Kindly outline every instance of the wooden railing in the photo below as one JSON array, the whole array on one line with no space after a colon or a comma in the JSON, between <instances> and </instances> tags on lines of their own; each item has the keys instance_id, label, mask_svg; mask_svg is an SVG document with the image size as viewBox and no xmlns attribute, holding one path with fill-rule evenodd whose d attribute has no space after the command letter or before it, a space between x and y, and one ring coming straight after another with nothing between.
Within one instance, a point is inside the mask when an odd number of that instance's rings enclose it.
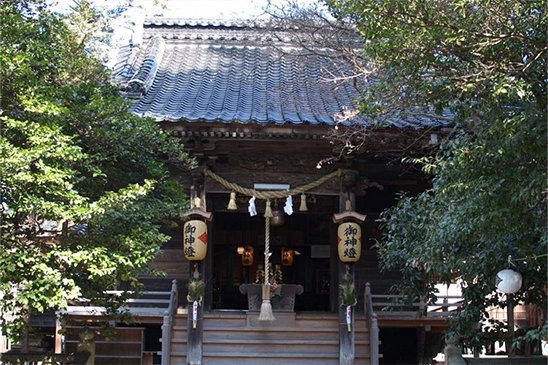
<instances>
[{"instance_id":1,"label":"wooden railing","mask_svg":"<svg viewBox=\"0 0 548 365\"><path fill-rule=\"evenodd\" d=\"M133 315L142 316L155 316L162 317L165 311L169 308L171 292L169 291L146 291L139 294L139 297L127 299L123 308L130 311ZM90 300L83 298L68 307L63 313L71 315L96 316L104 315L105 307L89 306ZM137 293L120 291L105 291L106 294L114 296L120 296L123 294L137 295Z\"/></svg>"},{"instance_id":2,"label":"wooden railing","mask_svg":"<svg viewBox=\"0 0 548 365\"><path fill-rule=\"evenodd\" d=\"M379 318L388 320L393 319L416 319L420 318L433 319L444 319L450 316L460 309L463 303L463 299L461 296L439 295L435 303L428 303L422 298L418 302L407 304L400 300L404 297L395 295L375 294L371 293L370 283L366 283L364 299L366 323L369 330L370 338L370 357L371 365L378 365L379 361L379 329L378 324Z\"/></svg>"},{"instance_id":3,"label":"wooden railing","mask_svg":"<svg viewBox=\"0 0 548 365\"><path fill-rule=\"evenodd\" d=\"M398 300L404 298L397 295L375 294L370 294L372 310L380 314L386 313L391 316L396 316L400 318L438 318L443 319L450 316L460 309L463 303L463 298L460 296L438 295L435 303L427 303L423 297L418 302L410 303L411 304Z\"/></svg>"},{"instance_id":4,"label":"wooden railing","mask_svg":"<svg viewBox=\"0 0 548 365\"><path fill-rule=\"evenodd\" d=\"M379 335L378 320L377 315L374 311L370 287L370 283L366 283L365 292L365 309L366 323L369 330L370 341L370 365L379 365Z\"/></svg>"},{"instance_id":5,"label":"wooden railing","mask_svg":"<svg viewBox=\"0 0 548 365\"><path fill-rule=\"evenodd\" d=\"M162 352L161 356L162 360L161 365L170 365L171 350L171 346L173 331L173 324L178 305L178 296L177 281L173 279L171 293L168 308L164 315L163 323L162 328Z\"/></svg>"}]
</instances>

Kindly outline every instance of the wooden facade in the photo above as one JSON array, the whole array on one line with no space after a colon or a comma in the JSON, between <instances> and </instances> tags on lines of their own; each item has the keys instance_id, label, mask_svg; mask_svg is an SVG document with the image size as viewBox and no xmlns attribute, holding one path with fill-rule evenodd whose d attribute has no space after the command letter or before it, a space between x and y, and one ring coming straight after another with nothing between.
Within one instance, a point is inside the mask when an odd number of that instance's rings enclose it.
<instances>
[{"instance_id":1,"label":"wooden facade","mask_svg":"<svg viewBox=\"0 0 548 365\"><path fill-rule=\"evenodd\" d=\"M236 129L226 140L218 141L218 147L199 155L201 164L230 182L250 189L257 183L285 184L295 188L316 180L338 169L349 171L344 175L334 178L306 193L307 211L299 211L301 195L294 196L292 216L285 214L284 225L271 228L271 263L281 269L284 284L298 284L303 286L304 292L295 298L295 313L274 312L276 321L266 324L257 321L256 313L248 312L247 299L239 290L241 285L256 282L257 270L264 260L265 222L264 214L265 202L257 202L258 215L251 217L248 212L249 196L237 195L238 210L232 211L227 209L231 191L213 179L198 173L186 183L203 192L206 210L214 215L210 230L209 252L200 269L201 276L208 282L202 315L205 327L211 315L222 326L222 319L235 322L238 316L243 328L266 331L272 327L276 333L298 328L308 322L309 330L331 323L333 348L322 360L312 357L308 351L301 350L301 362L315 364L369 364L369 332L365 318L365 288L367 282L372 293L383 294L400 279L397 273L380 273L378 266L378 259L373 246L381 234L376 221L381 211L395 203L397 193L401 191L419 191L428 185L425 176L416 172L406 172L399 163L391 163L386 156L378 152L376 156L359 155L316 169L317 162L333 154L331 143L320 138L308 140L292 140L291 136L259 140L243 136ZM406 317L384 316L380 319L381 363L394 364L418 363L421 356L436 356L425 352L434 347L441 351L441 333L448 327L443 319L417 319L416 312ZM352 332L346 331L345 308L340 307L338 293L347 265L340 262L337 251L337 225L333 221L333 214L344 210L347 199L352 200L354 210L367 216L362 225L362 258L354 264L350 264L359 291ZM258 361L276 364L283 360L279 357L267 360L274 355L269 351L260 356L260 350L248 350L247 344L240 344L242 353L256 352L256 357L247 360L237 357L233 363L254 363ZM203 364L232 364L207 350L209 329L202 328ZM243 266L237 247L254 246L255 260L252 266ZM292 266L282 266L281 248L288 248L299 252ZM173 277L184 282L184 277L167 276L160 282L157 278L149 282L151 289L165 288ZM181 249L181 231L172 231L173 240L168 246L168 251ZM173 267L181 265L180 256L168 254L159 256L158 265L165 265L162 257L170 257ZM274 346L283 348L284 342L269 339L262 344L267 348ZM200 144L185 137L185 146L211 143L199 134ZM271 202L274 207L283 208L286 199ZM185 272L190 275L194 263L186 262ZM311 336L309 341L312 351L319 351ZM182 356L177 363L177 357L171 359L173 364L185 362ZM180 301L185 302L184 288L181 289ZM228 327L237 335L242 328ZM293 353L287 362L297 361ZM319 346L327 340L318 339ZM257 334L257 341L265 336ZM429 137L419 143L428 143Z\"/></svg>"}]
</instances>

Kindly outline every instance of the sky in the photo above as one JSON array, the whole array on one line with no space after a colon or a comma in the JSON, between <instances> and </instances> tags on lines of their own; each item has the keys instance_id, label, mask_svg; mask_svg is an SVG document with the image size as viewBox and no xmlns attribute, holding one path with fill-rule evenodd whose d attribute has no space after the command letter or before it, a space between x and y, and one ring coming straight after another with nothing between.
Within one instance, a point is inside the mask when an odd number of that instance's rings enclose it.
<instances>
[{"instance_id":1,"label":"sky","mask_svg":"<svg viewBox=\"0 0 548 365\"><path fill-rule=\"evenodd\" d=\"M154 5L154 0L132 0L135 7L144 9L146 16L161 16L175 18L248 18L260 15L263 7L267 5L268 0L160 0L160 5ZM67 10L73 0L56 0L51 3L57 3L55 9L62 12ZM117 3L121 3L123 1L111 0L92 0L93 5L101 7L106 6L111 7Z\"/></svg>"},{"instance_id":2,"label":"sky","mask_svg":"<svg viewBox=\"0 0 548 365\"><path fill-rule=\"evenodd\" d=\"M149 0L133 0L131 8L124 12L118 20L111 24L114 30L109 50L106 51L108 59L105 66L112 68L116 59L117 49L121 46L129 43L140 31L138 25L142 24L145 17L161 16L170 18L205 19L247 19L259 17L263 14L269 0ZM119 4L123 4L128 0L90 0L94 6L101 9L113 9ZM74 0L49 0L53 10L62 13L67 13ZM270 0L273 4L282 4L285 0ZM310 4L315 0L299 0L303 4ZM154 5L157 1L160 5Z\"/></svg>"},{"instance_id":3,"label":"sky","mask_svg":"<svg viewBox=\"0 0 548 365\"><path fill-rule=\"evenodd\" d=\"M155 0L133 0L133 6L122 14L120 18L111 24L114 30L109 50L106 51L108 59L105 64L109 69L114 66L118 47L129 43L130 38L139 31L137 24L142 24L145 17L162 16L172 18L228 19L247 19L260 16L268 3L268 0L159 0L160 5L155 5ZM51 0L52 10L62 13L68 12L74 0ZM90 0L96 8L110 9L124 3L124 0ZM129 25L133 23L133 28Z\"/></svg>"},{"instance_id":4,"label":"sky","mask_svg":"<svg viewBox=\"0 0 548 365\"><path fill-rule=\"evenodd\" d=\"M244 18L259 15L262 7L266 6L267 0L165 0L168 8L174 11L164 11L164 16L174 17L195 18Z\"/></svg>"}]
</instances>

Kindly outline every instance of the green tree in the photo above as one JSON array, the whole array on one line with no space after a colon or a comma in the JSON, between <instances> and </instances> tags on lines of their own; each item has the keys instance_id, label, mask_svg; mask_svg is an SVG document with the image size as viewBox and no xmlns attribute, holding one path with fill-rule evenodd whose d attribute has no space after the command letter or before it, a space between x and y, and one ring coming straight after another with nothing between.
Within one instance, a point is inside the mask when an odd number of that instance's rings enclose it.
<instances>
[{"instance_id":1,"label":"green tree","mask_svg":"<svg viewBox=\"0 0 548 365\"><path fill-rule=\"evenodd\" d=\"M70 301L82 297L91 299L93 304L107 306L114 313L119 302L102 294L104 290L115 288L121 282L130 283L138 290L137 275L153 270L149 265L162 243L170 238L160 232L161 225L172 223L186 206L186 200L179 183L170 179L166 162L187 166L192 163L183 152L180 143L151 120L134 116L129 111L129 105L109 82L109 74L102 64L82 47L82 36L69 27L56 15L49 12L44 1L7 1L0 8L0 80L2 84L0 106L1 135L0 146L1 196L0 305L4 329L14 337L21 333L28 316L66 307Z\"/></svg>"},{"instance_id":2,"label":"green tree","mask_svg":"<svg viewBox=\"0 0 548 365\"><path fill-rule=\"evenodd\" d=\"M456 127L454 135L442 143L437 155L411 161L421 163L425 172L432 175L432 188L414 197L403 195L397 205L382 214L381 221L386 233L378 246L382 269L402 271L404 282L395 289L413 299L427 293L431 298L435 296L434 284L460 281L465 301L462 311L454 318L452 329L462 335L467 346L478 347L490 337L474 325L480 321L490 322L486 308L490 305L506 306L506 298L494 290L496 273L507 267L510 254L516 260L514 269L522 274L524 279L522 290L513 297L515 302L538 304L541 309L546 309L547 261L547 178L546 89L547 17L545 1L478 0L474 1L438 0L400 0L380 1L326 0L331 14L340 21L355 26L364 39L363 54L373 72L368 76L377 80L364 90L363 113L379 121L388 116L414 114L435 118L443 112L451 111Z\"/></svg>"}]
</instances>

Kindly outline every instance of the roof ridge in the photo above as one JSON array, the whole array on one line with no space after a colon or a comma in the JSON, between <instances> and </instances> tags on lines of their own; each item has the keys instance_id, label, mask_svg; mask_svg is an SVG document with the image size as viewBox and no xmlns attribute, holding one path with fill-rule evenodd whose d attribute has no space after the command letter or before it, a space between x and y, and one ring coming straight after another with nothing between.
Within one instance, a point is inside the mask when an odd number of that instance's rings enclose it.
<instances>
[{"instance_id":1,"label":"roof ridge","mask_svg":"<svg viewBox=\"0 0 548 365\"><path fill-rule=\"evenodd\" d=\"M169 26L194 26L199 27L203 26L226 27L235 27L249 28L254 26L252 25L265 25L269 22L262 20L241 19L233 18L183 18L161 17L149 17L144 19L144 25Z\"/></svg>"}]
</instances>

